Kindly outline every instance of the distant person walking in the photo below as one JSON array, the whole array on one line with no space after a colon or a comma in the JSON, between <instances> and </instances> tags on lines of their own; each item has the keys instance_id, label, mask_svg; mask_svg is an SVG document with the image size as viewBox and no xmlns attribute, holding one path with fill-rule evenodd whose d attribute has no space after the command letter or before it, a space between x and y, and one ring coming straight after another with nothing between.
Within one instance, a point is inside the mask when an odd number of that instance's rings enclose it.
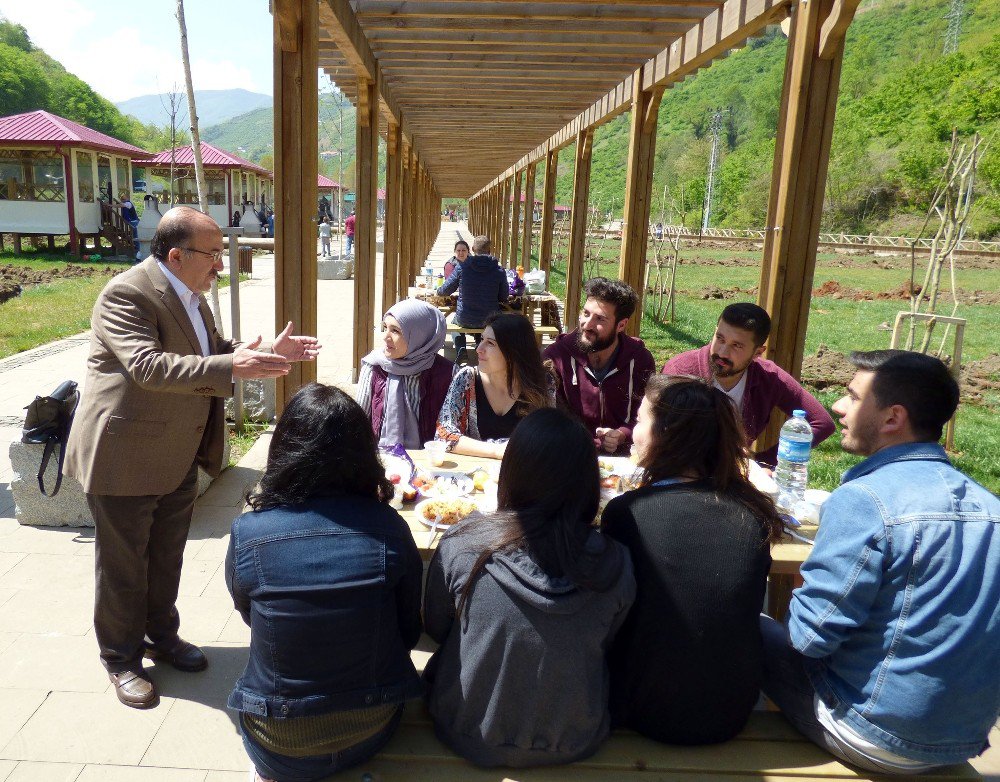
<instances>
[{"instance_id":1,"label":"distant person walking","mask_svg":"<svg viewBox=\"0 0 1000 782\"><path fill-rule=\"evenodd\" d=\"M353 257L353 252L355 229L356 214L353 208L344 223L344 229L347 241L346 255L349 257Z\"/></svg>"},{"instance_id":2,"label":"distant person walking","mask_svg":"<svg viewBox=\"0 0 1000 782\"><path fill-rule=\"evenodd\" d=\"M325 258L332 257L331 246L331 226L325 216L319 226L319 234L321 245L321 255Z\"/></svg>"}]
</instances>

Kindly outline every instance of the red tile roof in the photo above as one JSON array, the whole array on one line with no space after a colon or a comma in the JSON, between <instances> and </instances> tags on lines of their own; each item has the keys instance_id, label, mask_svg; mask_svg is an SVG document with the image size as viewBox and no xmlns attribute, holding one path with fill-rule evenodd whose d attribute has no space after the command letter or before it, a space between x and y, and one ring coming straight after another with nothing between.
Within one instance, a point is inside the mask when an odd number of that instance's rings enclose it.
<instances>
[{"instance_id":1,"label":"red tile roof","mask_svg":"<svg viewBox=\"0 0 1000 782\"><path fill-rule=\"evenodd\" d=\"M241 168L272 177L272 172L258 165L219 149L205 142L201 142L201 155L203 165L220 168ZM181 166L194 166L194 154L192 145L175 148L175 164ZM171 150L166 150L154 156L146 165L151 166L169 166L171 157Z\"/></svg>"},{"instance_id":2,"label":"red tile roof","mask_svg":"<svg viewBox=\"0 0 1000 782\"><path fill-rule=\"evenodd\" d=\"M326 189L334 188L335 189L340 189L340 184L337 182L321 174L318 174L318 187Z\"/></svg>"},{"instance_id":3,"label":"red tile roof","mask_svg":"<svg viewBox=\"0 0 1000 782\"><path fill-rule=\"evenodd\" d=\"M30 112L0 118L0 143L13 143L36 145L70 144L81 147L116 153L135 159L149 158L150 154L142 149L43 110Z\"/></svg>"}]
</instances>

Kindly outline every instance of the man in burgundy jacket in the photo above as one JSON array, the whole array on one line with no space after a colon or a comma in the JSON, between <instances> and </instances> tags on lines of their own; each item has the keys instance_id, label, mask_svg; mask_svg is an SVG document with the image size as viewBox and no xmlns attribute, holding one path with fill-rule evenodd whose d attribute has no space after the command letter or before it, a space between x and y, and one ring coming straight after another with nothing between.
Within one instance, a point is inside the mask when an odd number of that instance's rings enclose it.
<instances>
[{"instance_id":1,"label":"man in burgundy jacket","mask_svg":"<svg viewBox=\"0 0 1000 782\"><path fill-rule=\"evenodd\" d=\"M561 336L545 350L544 357L551 361L558 376L560 401L580 418L594 436L598 449L610 453L626 453L631 443L631 435L648 378L655 370L655 361L642 340L626 335L624 330L637 305L638 298L634 290L622 281L598 277L588 281L585 286L586 301L580 315L578 329Z\"/></svg>"},{"instance_id":2,"label":"man in burgundy jacket","mask_svg":"<svg viewBox=\"0 0 1000 782\"><path fill-rule=\"evenodd\" d=\"M772 325L766 310L752 303L736 303L728 306L722 312L712 341L705 347L676 355L664 365L662 373L674 375L694 375L709 379L730 397L741 413L749 444L753 443L768 424L773 409L778 408L789 418L795 409L805 410L812 430L814 447L833 433L836 426L827 410L788 373L772 361L761 358ZM776 462L777 444L766 451L754 454L758 461L771 465Z\"/></svg>"}]
</instances>

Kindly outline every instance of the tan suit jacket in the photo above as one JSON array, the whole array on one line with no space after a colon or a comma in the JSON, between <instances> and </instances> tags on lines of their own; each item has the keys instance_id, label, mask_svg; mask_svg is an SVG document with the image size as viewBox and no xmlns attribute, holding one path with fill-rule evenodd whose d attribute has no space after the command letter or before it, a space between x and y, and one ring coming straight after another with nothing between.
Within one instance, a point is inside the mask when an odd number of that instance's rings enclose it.
<instances>
[{"instance_id":1,"label":"tan suit jacket","mask_svg":"<svg viewBox=\"0 0 1000 782\"><path fill-rule=\"evenodd\" d=\"M154 257L111 279L100 295L92 313L92 333L85 388L69 436L64 473L78 479L87 493L117 496L165 495L177 489L195 461L211 475L220 473L225 435L224 398L232 394L233 342L221 339L203 296L200 305L213 355L203 356L188 314Z\"/></svg>"}]
</instances>

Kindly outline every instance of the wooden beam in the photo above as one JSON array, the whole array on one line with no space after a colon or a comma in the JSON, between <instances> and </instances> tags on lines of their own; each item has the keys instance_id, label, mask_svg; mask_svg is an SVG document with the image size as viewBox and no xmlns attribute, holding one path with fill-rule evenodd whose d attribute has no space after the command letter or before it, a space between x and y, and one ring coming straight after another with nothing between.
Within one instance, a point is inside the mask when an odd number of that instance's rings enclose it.
<instances>
[{"instance_id":1,"label":"wooden beam","mask_svg":"<svg viewBox=\"0 0 1000 782\"><path fill-rule=\"evenodd\" d=\"M378 91L376 82L359 80L359 102L357 114L356 147L356 220L354 246L355 254L354 293L354 333L352 363L352 382L357 382L362 358L374 349L375 307L376 222L377 218Z\"/></svg>"},{"instance_id":2,"label":"wooden beam","mask_svg":"<svg viewBox=\"0 0 1000 782\"><path fill-rule=\"evenodd\" d=\"M364 15L364 26L365 32L379 37L386 32L406 31L424 33L474 34L488 40L494 36L509 33L525 34L530 33L550 34L556 30L562 35L590 35L594 34L627 35L659 38L680 35L696 20L684 19L629 20L613 18L587 19L565 16L555 23L551 19L486 17L491 20L485 24L482 17L470 17L463 12L446 17L400 17L377 15Z\"/></svg>"},{"instance_id":3,"label":"wooden beam","mask_svg":"<svg viewBox=\"0 0 1000 782\"><path fill-rule=\"evenodd\" d=\"M539 257L539 267L546 272L547 278L550 274L552 255L552 242L554 223L555 191L558 167L558 149L552 149L547 153L542 204L542 216Z\"/></svg>"},{"instance_id":4,"label":"wooden beam","mask_svg":"<svg viewBox=\"0 0 1000 782\"><path fill-rule=\"evenodd\" d=\"M821 28L818 47L820 59L829 60L837 56L839 50L843 48L844 37L859 5L861 0L835 0L833 5Z\"/></svg>"},{"instance_id":5,"label":"wooden beam","mask_svg":"<svg viewBox=\"0 0 1000 782\"><path fill-rule=\"evenodd\" d=\"M639 297L636 314L630 319L626 329L629 335L638 336L642 318L645 289L645 270L652 180L655 149L657 112L662 89L642 90L642 72L637 72L633 80L633 98L626 180L622 242L619 270L619 277L634 288Z\"/></svg>"},{"instance_id":6,"label":"wooden beam","mask_svg":"<svg viewBox=\"0 0 1000 782\"><path fill-rule=\"evenodd\" d=\"M534 216L534 208L536 177L536 163L527 165L525 177L524 220L521 245L521 265L526 269L531 269L531 257L532 231Z\"/></svg>"},{"instance_id":7,"label":"wooden beam","mask_svg":"<svg viewBox=\"0 0 1000 782\"><path fill-rule=\"evenodd\" d=\"M317 3L311 0L274 0L274 120L276 237L275 244L275 333L281 332L288 320L294 321L297 334L317 334L317 310L316 291L317 267L315 210L318 167L318 102ZM293 363L290 374L276 381L276 408L279 413L294 393L303 385L316 379L316 362Z\"/></svg>"},{"instance_id":8,"label":"wooden beam","mask_svg":"<svg viewBox=\"0 0 1000 782\"><path fill-rule=\"evenodd\" d=\"M775 172L768 206L769 222L761 275L760 298L773 323L765 355L795 377L800 374L809 311L810 293L814 277L816 254L843 53L843 38L829 59L819 57L822 22L829 17L836 0L813 0L793 8L780 122L774 162ZM757 443L766 446L777 433L770 430Z\"/></svg>"},{"instance_id":9,"label":"wooden beam","mask_svg":"<svg viewBox=\"0 0 1000 782\"><path fill-rule=\"evenodd\" d=\"M515 172L512 196L511 213L512 214L510 227L509 240L510 251L509 256L510 259L509 264L512 269L519 263L519 248L520 232L522 172ZM523 267L527 270L531 267Z\"/></svg>"},{"instance_id":10,"label":"wooden beam","mask_svg":"<svg viewBox=\"0 0 1000 782\"><path fill-rule=\"evenodd\" d=\"M586 231L587 227L593 140L594 130L586 129L579 133L577 138L573 196L570 231L570 243L566 274L565 327L570 330L578 320L583 273Z\"/></svg>"},{"instance_id":11,"label":"wooden beam","mask_svg":"<svg viewBox=\"0 0 1000 782\"><path fill-rule=\"evenodd\" d=\"M509 177L504 182L501 195L500 232L497 238L498 242L497 250L503 265L509 268L513 268L517 265L512 259L510 252L510 224L511 206L510 201L512 190L512 181Z\"/></svg>"},{"instance_id":12,"label":"wooden beam","mask_svg":"<svg viewBox=\"0 0 1000 782\"><path fill-rule=\"evenodd\" d=\"M384 252L382 314L401 298L406 297L406 289L400 287L399 260L402 171L402 133L398 124L390 122L386 146L386 191L384 229Z\"/></svg>"},{"instance_id":13,"label":"wooden beam","mask_svg":"<svg viewBox=\"0 0 1000 782\"><path fill-rule=\"evenodd\" d=\"M516 3L488 2L465 3L460 12L452 2L405 2L383 3L360 0L357 5L359 19L364 20L366 29L370 18L404 19L419 18L452 17L458 15L474 19L529 19L554 21L588 19L607 21L622 19L649 21L693 22L706 12L706 7L664 2L645 5L626 3L592 3L568 2L546 3ZM708 9L721 3L709 4Z\"/></svg>"}]
</instances>

